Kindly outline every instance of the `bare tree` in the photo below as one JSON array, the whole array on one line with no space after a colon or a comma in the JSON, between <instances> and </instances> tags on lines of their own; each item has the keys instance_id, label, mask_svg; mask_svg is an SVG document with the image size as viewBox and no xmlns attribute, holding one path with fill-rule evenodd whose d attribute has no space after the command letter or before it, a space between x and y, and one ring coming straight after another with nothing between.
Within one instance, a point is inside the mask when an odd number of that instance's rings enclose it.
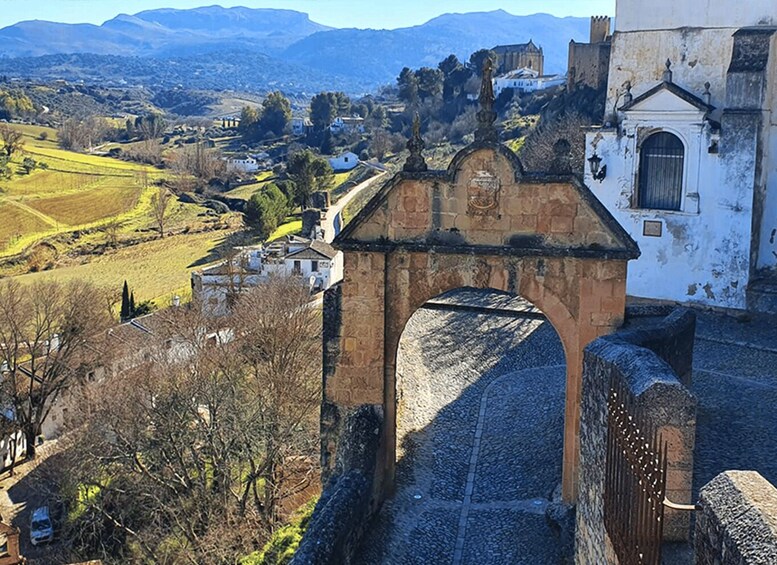
<instances>
[{"instance_id":1,"label":"bare tree","mask_svg":"<svg viewBox=\"0 0 777 565\"><path fill-rule=\"evenodd\" d=\"M163 161L162 155L163 151L162 145L155 139L145 139L124 149L122 154L127 159L146 164L157 166L162 165Z\"/></svg>"},{"instance_id":2,"label":"bare tree","mask_svg":"<svg viewBox=\"0 0 777 565\"><path fill-rule=\"evenodd\" d=\"M158 315L154 333L139 355L146 362L103 383L89 402L90 415L73 448L64 480L93 489L94 496L81 498L85 510L70 532L72 544L123 562L234 563L235 553L262 542L299 500L299 496L316 488L321 345L319 312L309 306L309 292L293 278L277 278L261 288L240 295L234 315L219 319L217 325L198 308L177 307Z\"/></svg>"},{"instance_id":3,"label":"bare tree","mask_svg":"<svg viewBox=\"0 0 777 565\"><path fill-rule=\"evenodd\" d=\"M118 243L118 236L123 224L118 218L115 217L108 220L104 225L104 229L108 243L113 247L117 247Z\"/></svg>"},{"instance_id":4,"label":"bare tree","mask_svg":"<svg viewBox=\"0 0 777 565\"><path fill-rule=\"evenodd\" d=\"M64 121L58 130L58 138L59 144L62 148L75 151L81 151L90 149L105 138L108 133L109 129L107 122L102 118L93 116L82 120L71 118Z\"/></svg>"},{"instance_id":5,"label":"bare tree","mask_svg":"<svg viewBox=\"0 0 777 565\"><path fill-rule=\"evenodd\" d=\"M220 178L224 176L226 172L226 163L221 157L220 152L216 149L206 147L203 143L198 142L184 147L174 152L169 159L169 166L176 174L192 177L203 182L207 182L214 178Z\"/></svg>"},{"instance_id":6,"label":"bare tree","mask_svg":"<svg viewBox=\"0 0 777 565\"><path fill-rule=\"evenodd\" d=\"M5 124L0 124L0 143L2 143L2 150L6 157L12 158L14 154L22 149L23 145L23 134L19 131Z\"/></svg>"},{"instance_id":7,"label":"bare tree","mask_svg":"<svg viewBox=\"0 0 777 565\"><path fill-rule=\"evenodd\" d=\"M0 364L3 372L2 387L3 394L14 410L15 417L26 438L28 457L34 457L36 440L53 406L63 393L75 385L97 360L95 351L88 341L101 333L111 320L99 292L91 285L82 283L66 285L45 282L26 287L13 280L0 283Z\"/></svg>"},{"instance_id":8,"label":"bare tree","mask_svg":"<svg viewBox=\"0 0 777 565\"><path fill-rule=\"evenodd\" d=\"M151 210L161 237L165 238L165 228L167 221L166 215L173 196L171 192L167 188L161 187L158 191L153 194L151 198Z\"/></svg>"},{"instance_id":9,"label":"bare tree","mask_svg":"<svg viewBox=\"0 0 777 565\"><path fill-rule=\"evenodd\" d=\"M370 153L379 161L383 160L390 149L391 143L389 136L385 129L376 129L373 133L370 143Z\"/></svg>"},{"instance_id":10,"label":"bare tree","mask_svg":"<svg viewBox=\"0 0 777 565\"><path fill-rule=\"evenodd\" d=\"M540 124L527 138L520 155L521 161L528 171L535 171L583 174L585 162L585 127L590 126L591 122L590 118L576 112L568 112L545 123Z\"/></svg>"}]
</instances>

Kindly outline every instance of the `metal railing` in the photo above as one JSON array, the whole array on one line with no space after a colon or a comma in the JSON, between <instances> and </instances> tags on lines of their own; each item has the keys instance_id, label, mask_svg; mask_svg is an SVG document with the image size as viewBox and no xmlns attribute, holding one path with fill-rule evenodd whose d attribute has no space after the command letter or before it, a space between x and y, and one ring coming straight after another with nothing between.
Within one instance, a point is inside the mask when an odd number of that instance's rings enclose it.
<instances>
[{"instance_id":1,"label":"metal railing","mask_svg":"<svg viewBox=\"0 0 777 565\"><path fill-rule=\"evenodd\" d=\"M608 432L607 436L604 505L604 520L606 529L621 565L660 565L665 506L674 507L666 498L667 448L655 429L644 416L630 391L617 378L611 381L608 399Z\"/></svg>"}]
</instances>

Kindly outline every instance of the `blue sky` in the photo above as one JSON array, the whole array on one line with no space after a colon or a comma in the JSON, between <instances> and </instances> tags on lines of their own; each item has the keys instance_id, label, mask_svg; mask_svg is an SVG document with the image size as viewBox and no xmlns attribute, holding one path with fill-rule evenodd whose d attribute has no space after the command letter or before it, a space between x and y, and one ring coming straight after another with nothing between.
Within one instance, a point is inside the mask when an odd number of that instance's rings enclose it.
<instances>
[{"instance_id":1,"label":"blue sky","mask_svg":"<svg viewBox=\"0 0 777 565\"><path fill-rule=\"evenodd\" d=\"M384 28L394 28L420 24L442 13L457 12L487 11L501 9L516 15L522 15L544 12L559 16L614 15L615 0L335 0L245 0L239 1L193 0L0 0L0 28L24 20L36 19L74 23L88 22L98 24L120 13L134 13L144 10L164 7L179 8L189 8L217 3L226 7L239 5L255 8L285 8L309 13L314 21L335 27Z\"/></svg>"}]
</instances>

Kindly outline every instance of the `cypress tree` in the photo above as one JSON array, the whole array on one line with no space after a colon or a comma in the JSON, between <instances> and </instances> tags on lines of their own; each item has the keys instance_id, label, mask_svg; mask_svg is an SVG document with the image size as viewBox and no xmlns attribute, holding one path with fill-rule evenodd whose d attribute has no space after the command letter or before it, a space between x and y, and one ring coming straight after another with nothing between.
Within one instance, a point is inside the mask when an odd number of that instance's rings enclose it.
<instances>
[{"instance_id":1,"label":"cypress tree","mask_svg":"<svg viewBox=\"0 0 777 565\"><path fill-rule=\"evenodd\" d=\"M134 292L133 290L130 294L129 305L129 317L131 318L135 316L135 309L136 311L135 305Z\"/></svg>"},{"instance_id":2,"label":"cypress tree","mask_svg":"<svg viewBox=\"0 0 777 565\"><path fill-rule=\"evenodd\" d=\"M120 317L121 321L126 321L130 316L130 295L127 281L125 279L122 294L122 300L120 313Z\"/></svg>"}]
</instances>

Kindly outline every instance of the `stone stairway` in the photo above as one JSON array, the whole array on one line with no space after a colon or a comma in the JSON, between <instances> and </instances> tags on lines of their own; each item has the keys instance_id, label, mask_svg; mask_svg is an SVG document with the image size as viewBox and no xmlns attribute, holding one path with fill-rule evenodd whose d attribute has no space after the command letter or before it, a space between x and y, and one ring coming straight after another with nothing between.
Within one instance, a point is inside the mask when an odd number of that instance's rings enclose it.
<instances>
[{"instance_id":1,"label":"stone stairway","mask_svg":"<svg viewBox=\"0 0 777 565\"><path fill-rule=\"evenodd\" d=\"M752 280L748 288L747 293L748 310L764 313L773 314L777 314L777 275L771 275L771 276L756 278Z\"/></svg>"}]
</instances>

